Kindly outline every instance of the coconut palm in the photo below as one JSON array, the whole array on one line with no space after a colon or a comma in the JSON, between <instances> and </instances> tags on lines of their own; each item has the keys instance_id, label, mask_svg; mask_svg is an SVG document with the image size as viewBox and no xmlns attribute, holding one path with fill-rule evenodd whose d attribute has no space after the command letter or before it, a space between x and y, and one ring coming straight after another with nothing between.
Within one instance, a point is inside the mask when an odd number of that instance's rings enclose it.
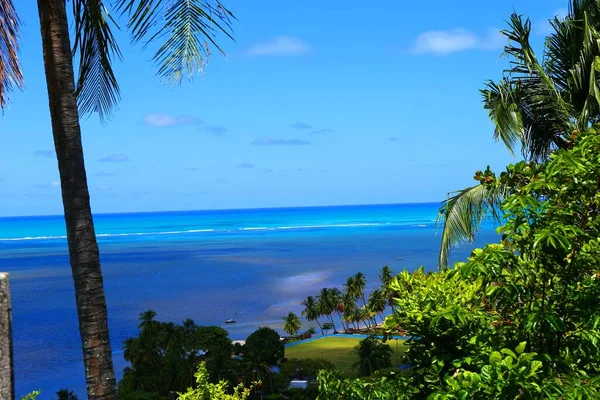
<instances>
[{"instance_id":1,"label":"coconut palm","mask_svg":"<svg viewBox=\"0 0 600 400\"><path fill-rule=\"evenodd\" d=\"M379 275L379 278L382 286L384 289L388 287L391 282L393 278L393 272L391 268L386 265L381 268Z\"/></svg>"},{"instance_id":2,"label":"coconut palm","mask_svg":"<svg viewBox=\"0 0 600 400\"><path fill-rule=\"evenodd\" d=\"M383 323L384 318L380 315L384 312L387 305L387 300L385 292L381 289L376 289L371 292L369 297L368 304L368 309L376 315L379 315Z\"/></svg>"},{"instance_id":3,"label":"coconut palm","mask_svg":"<svg viewBox=\"0 0 600 400\"><path fill-rule=\"evenodd\" d=\"M122 56L113 33L114 20L109 8L127 18L134 42L158 42L158 49L154 56L159 76L175 84L202 68L210 54L209 45L220 50L215 40L218 32L230 37L230 12L216 0L175 0L166 2L158 0L72 0L72 15L67 15L66 0L37 0L41 30L43 54L54 140L60 178L70 260L74 284L88 395L89 399L115 399L116 388L108 330L107 310L98 248L93 222L83 154L79 116L96 112L104 122L111 114L121 95L112 62ZM19 19L14 6L15 0L0 0L0 108L7 106L9 90L24 85L18 59L19 47ZM74 61L78 64L78 76L75 80Z\"/></svg>"},{"instance_id":4,"label":"coconut palm","mask_svg":"<svg viewBox=\"0 0 600 400\"><path fill-rule=\"evenodd\" d=\"M504 51L511 63L503 78L498 82L488 81L482 91L483 102L495 127L494 138L503 142L512 153L521 148L524 158L533 161L545 160L554 150L569 147L573 135L600 120L600 82L595 61L600 54L600 3L595 0L571 0L568 15L563 19L556 17L551 21L552 32L547 37L543 51L542 62L538 59L529 42L532 23L513 12L508 29L501 32L509 41ZM440 269L447 266L450 248L455 245L473 241L484 218L502 219L498 204L515 189L497 181L489 184L493 177L480 172L474 177L480 183L452 194L443 204L440 210L439 221L443 221L439 262Z\"/></svg>"},{"instance_id":5,"label":"coconut palm","mask_svg":"<svg viewBox=\"0 0 600 400\"><path fill-rule=\"evenodd\" d=\"M380 281L382 285L382 289L385 295L388 305L392 307L392 310L395 314L395 309L394 298L397 294L390 288L390 284L393 279L393 272L391 268L387 265L382 267L379 276Z\"/></svg>"},{"instance_id":6,"label":"coconut palm","mask_svg":"<svg viewBox=\"0 0 600 400\"><path fill-rule=\"evenodd\" d=\"M343 315L343 320L346 321L346 325L347 329L350 327L349 324L352 323L356 329L357 327L355 323L358 322L352 317L354 314L357 307L356 305L356 301L355 297L350 294L346 289L342 293L340 300L340 305L343 309L341 311Z\"/></svg>"},{"instance_id":7,"label":"coconut palm","mask_svg":"<svg viewBox=\"0 0 600 400\"><path fill-rule=\"evenodd\" d=\"M392 350L390 346L381 342L376 336L369 336L369 337L360 341L358 345L354 348L353 352L358 355L359 359L353 366L361 376L369 376L375 371L382 369L391 367L392 363Z\"/></svg>"},{"instance_id":8,"label":"coconut palm","mask_svg":"<svg viewBox=\"0 0 600 400\"><path fill-rule=\"evenodd\" d=\"M319 306L319 310L321 315L329 317L331 323L335 333L337 331L332 315L336 308L338 304L334 291L330 288L322 288L320 292L319 296L317 296Z\"/></svg>"},{"instance_id":9,"label":"coconut palm","mask_svg":"<svg viewBox=\"0 0 600 400\"><path fill-rule=\"evenodd\" d=\"M304 317L309 321L316 321L321 331L321 334L323 334L323 329L318 319L320 315L318 302L313 296L309 296L303 300L301 304L304 308L301 314Z\"/></svg>"},{"instance_id":10,"label":"coconut palm","mask_svg":"<svg viewBox=\"0 0 600 400\"><path fill-rule=\"evenodd\" d=\"M366 301L364 293L364 291L366 287L366 279L365 275L361 272L357 272L354 276L354 282L356 294L362 299L364 305L366 306Z\"/></svg>"},{"instance_id":11,"label":"coconut palm","mask_svg":"<svg viewBox=\"0 0 600 400\"><path fill-rule=\"evenodd\" d=\"M296 314L290 311L287 316L283 317L284 322L285 322L283 330L291 336L295 336L300 329L301 329L301 324L300 320Z\"/></svg>"}]
</instances>

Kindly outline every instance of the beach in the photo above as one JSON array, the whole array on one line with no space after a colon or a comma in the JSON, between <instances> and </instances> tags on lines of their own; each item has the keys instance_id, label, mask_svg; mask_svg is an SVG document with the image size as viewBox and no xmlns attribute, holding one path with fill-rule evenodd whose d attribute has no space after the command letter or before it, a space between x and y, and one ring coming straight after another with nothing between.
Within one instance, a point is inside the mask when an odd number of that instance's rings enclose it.
<instances>
[{"instance_id":1,"label":"beach","mask_svg":"<svg viewBox=\"0 0 600 400\"><path fill-rule=\"evenodd\" d=\"M389 265L396 273L405 268L411 270L423 265L429 270L436 270L440 237L435 223L439 203L419 204L244 210L97 215L95 221L100 247L116 372L119 379L125 364L120 353L122 340L136 334L139 314L148 309L156 310L159 320L180 321L190 318L200 325L219 325L229 330L231 339L244 339L259 326L270 326L281 331L281 317L289 311L301 313L300 301L308 295L316 295L321 287L341 286L348 276L360 271L367 276L367 292L379 285L377 274L382 265ZM42 389L45 399L63 386L83 395L85 386L73 289L62 216L0 218L0 270L11 274L16 382L16 392L19 396L35 389ZM496 239L492 224L486 223L477 244ZM465 246L453 252L453 259L465 259L473 246ZM235 324L224 324L229 317L238 320ZM311 326L303 319L303 330Z\"/></svg>"}]
</instances>

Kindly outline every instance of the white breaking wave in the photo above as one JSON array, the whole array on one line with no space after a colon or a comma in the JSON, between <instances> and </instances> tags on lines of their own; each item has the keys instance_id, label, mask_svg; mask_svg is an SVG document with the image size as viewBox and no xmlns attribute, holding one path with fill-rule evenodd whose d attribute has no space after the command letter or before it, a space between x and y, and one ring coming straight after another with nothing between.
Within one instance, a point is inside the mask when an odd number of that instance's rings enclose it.
<instances>
[{"instance_id":1,"label":"white breaking wave","mask_svg":"<svg viewBox=\"0 0 600 400\"><path fill-rule=\"evenodd\" d=\"M100 233L96 235L99 238L123 237L142 236L165 235L180 235L198 233L206 233L210 232L219 233L229 233L238 231L265 231L288 230L313 229L343 228L356 227L370 227L396 225L407 225L402 223L396 224L389 222L383 223L358 223L336 224L310 225L288 226L266 227L250 227L222 229L197 229L178 231L141 232L115 233ZM35 237L0 238L0 242L6 241L49 240L63 240L67 238L66 236L39 236Z\"/></svg>"}]
</instances>

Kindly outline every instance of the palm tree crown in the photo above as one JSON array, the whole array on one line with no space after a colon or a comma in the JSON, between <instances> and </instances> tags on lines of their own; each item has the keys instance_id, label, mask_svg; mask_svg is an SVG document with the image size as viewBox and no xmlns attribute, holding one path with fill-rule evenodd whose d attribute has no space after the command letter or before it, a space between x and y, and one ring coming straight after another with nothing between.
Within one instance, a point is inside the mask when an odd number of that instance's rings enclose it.
<instances>
[{"instance_id":1,"label":"palm tree crown","mask_svg":"<svg viewBox=\"0 0 600 400\"><path fill-rule=\"evenodd\" d=\"M287 316L283 317L284 323L284 331L290 335L293 336L297 334L301 327L301 323L300 320L296 314L290 311Z\"/></svg>"},{"instance_id":2,"label":"palm tree crown","mask_svg":"<svg viewBox=\"0 0 600 400\"><path fill-rule=\"evenodd\" d=\"M556 149L569 147L573 134L600 120L600 81L597 58L600 54L600 3L596 0L571 0L568 15L564 18L555 17L551 21L552 32L547 36L541 60L535 54L529 40L531 29L530 21L513 12L506 29L501 32L509 41L504 50L510 61L510 67L499 82L488 81L481 92L484 104L495 127L494 138L503 142L513 154L520 148L525 159L536 161L544 160ZM475 179L480 182L469 188L456 192L445 201L440 209L439 220L443 220L439 266L444 269L447 265L451 246L473 241L484 219L490 217L499 221L501 217L499 205L513 189L500 182L492 185L486 184L486 178L490 176L488 171L476 173Z\"/></svg>"}]
</instances>

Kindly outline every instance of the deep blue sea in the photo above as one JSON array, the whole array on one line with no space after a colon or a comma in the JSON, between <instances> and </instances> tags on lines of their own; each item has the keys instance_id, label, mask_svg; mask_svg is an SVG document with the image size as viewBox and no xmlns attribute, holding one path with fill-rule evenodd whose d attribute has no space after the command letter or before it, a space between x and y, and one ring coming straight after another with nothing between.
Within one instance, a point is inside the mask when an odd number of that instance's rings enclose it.
<instances>
[{"instance_id":1,"label":"deep blue sea","mask_svg":"<svg viewBox=\"0 0 600 400\"><path fill-rule=\"evenodd\" d=\"M436 220L439 203L419 204L201 211L96 215L95 225L99 240L109 314L109 325L118 379L125 365L120 351L123 339L137 334L138 314L149 309L155 310L160 320L181 321L190 318L203 325L218 325L229 329L231 339L243 339L259 326L270 326L281 331L281 317L289 311L301 312L300 301L308 295L316 295L321 286L342 286L348 276L361 270L368 278L368 290L377 286L378 269L387 264L395 271L412 270L422 265L435 271L440 238ZM13 328L17 395L42 388L42 399L51 399L59 388L68 387L85 399L85 386L73 288L62 216L0 218L0 271L10 272L13 307ZM497 240L492 226L486 223L476 245ZM474 246L465 246L453 251L453 259L464 259ZM236 325L223 325L227 318L236 318ZM303 329L310 327L303 321Z\"/></svg>"}]
</instances>

